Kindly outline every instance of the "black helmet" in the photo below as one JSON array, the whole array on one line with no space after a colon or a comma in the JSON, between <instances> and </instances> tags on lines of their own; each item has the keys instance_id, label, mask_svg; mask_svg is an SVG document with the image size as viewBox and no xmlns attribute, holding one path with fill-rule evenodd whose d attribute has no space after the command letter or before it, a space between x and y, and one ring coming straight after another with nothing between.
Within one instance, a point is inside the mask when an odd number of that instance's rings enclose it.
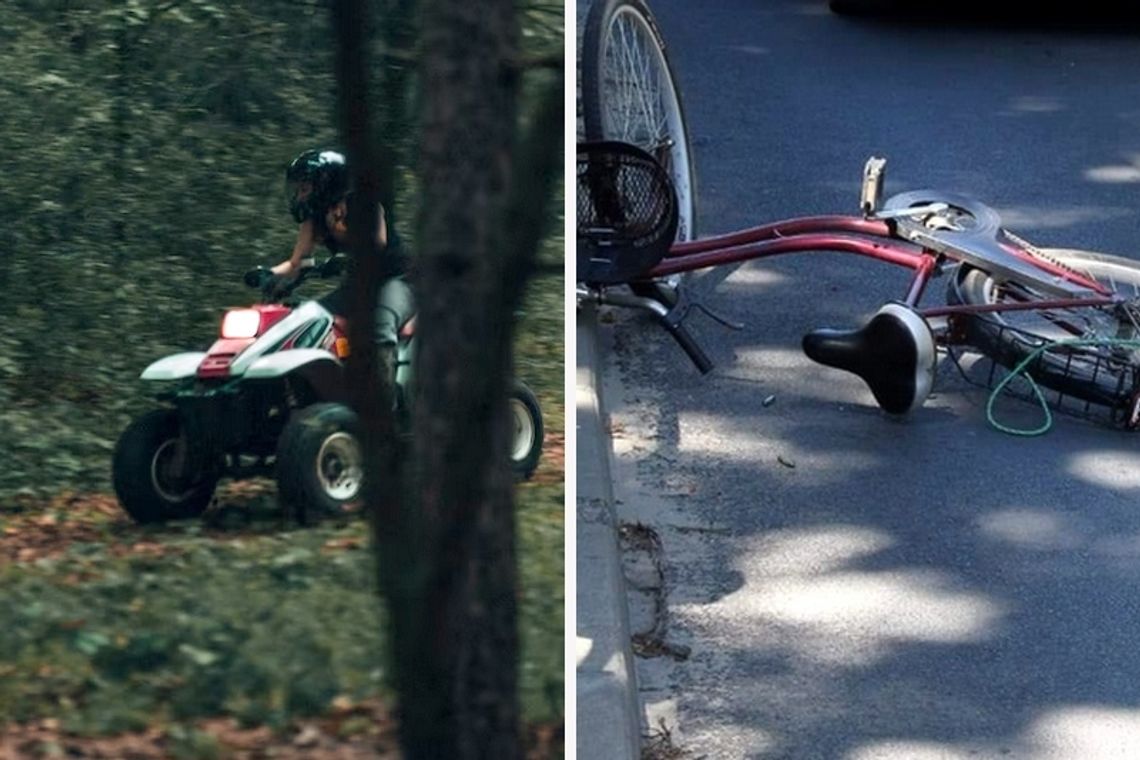
<instances>
[{"instance_id":1,"label":"black helmet","mask_svg":"<svg viewBox=\"0 0 1140 760\"><path fill-rule=\"evenodd\" d=\"M291 213L298 223L311 218L319 218L326 210L344 197L348 191L348 172L344 155L338 151L312 149L299 154L290 164L286 171L286 193Z\"/></svg>"}]
</instances>

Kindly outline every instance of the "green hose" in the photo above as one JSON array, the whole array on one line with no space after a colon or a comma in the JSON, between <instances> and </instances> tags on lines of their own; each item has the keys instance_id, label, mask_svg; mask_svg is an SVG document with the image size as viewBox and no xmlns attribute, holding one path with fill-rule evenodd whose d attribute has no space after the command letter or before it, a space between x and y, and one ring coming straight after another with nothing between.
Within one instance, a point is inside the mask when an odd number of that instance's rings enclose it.
<instances>
[{"instance_id":1,"label":"green hose","mask_svg":"<svg viewBox=\"0 0 1140 760\"><path fill-rule=\"evenodd\" d=\"M1140 341L1111 339L1071 339L1053 342L1035 349L1014 368L992 391L986 404L986 413L989 423L998 430L1008 434L1028 437L1042 435L1052 427L1053 418L1047 401L1037 384L1029 374L1024 372L1025 368L1044 351L1060 346L1117 346L1131 348L1140 348ZM993 413L993 407L1000 392L1019 374L1023 374L1040 404L1045 416L1043 424L1035 429L1020 429L1007 426L997 421Z\"/></svg>"}]
</instances>

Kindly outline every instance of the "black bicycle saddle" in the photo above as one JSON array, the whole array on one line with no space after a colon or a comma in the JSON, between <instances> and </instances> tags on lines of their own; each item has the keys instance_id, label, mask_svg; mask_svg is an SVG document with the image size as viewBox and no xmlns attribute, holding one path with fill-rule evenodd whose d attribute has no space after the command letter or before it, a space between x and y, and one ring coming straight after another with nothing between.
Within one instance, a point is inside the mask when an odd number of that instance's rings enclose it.
<instances>
[{"instance_id":1,"label":"black bicycle saddle","mask_svg":"<svg viewBox=\"0 0 1140 760\"><path fill-rule=\"evenodd\" d=\"M854 373L865 381L882 410L892 414L904 414L921 405L929 394L933 384L936 356L933 336L927 323L918 313L900 303L888 303L866 325L856 330L817 329L806 335L802 343L805 354L816 362Z\"/></svg>"},{"instance_id":2,"label":"black bicycle saddle","mask_svg":"<svg viewBox=\"0 0 1140 760\"><path fill-rule=\"evenodd\" d=\"M669 174L652 155L636 146L618 141L598 141L579 144L577 156L577 280L591 285L619 284L638 279L655 266L667 253L675 238L679 216L676 194Z\"/></svg>"}]
</instances>

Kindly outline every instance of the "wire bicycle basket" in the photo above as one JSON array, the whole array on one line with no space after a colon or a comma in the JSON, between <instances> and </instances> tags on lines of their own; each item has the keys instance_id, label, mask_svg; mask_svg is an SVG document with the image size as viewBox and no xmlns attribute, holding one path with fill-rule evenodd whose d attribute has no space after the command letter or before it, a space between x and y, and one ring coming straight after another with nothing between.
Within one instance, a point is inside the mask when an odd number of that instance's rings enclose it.
<instances>
[{"instance_id":1,"label":"wire bicycle basket","mask_svg":"<svg viewBox=\"0 0 1140 760\"><path fill-rule=\"evenodd\" d=\"M1105 426L1130 430L1140 429L1140 374L1133 355L1110 343L1087 344L1080 341L1057 340L980 315L959 315L951 320L951 332L957 336L942 347L967 383L1022 401L1047 405L1056 412ZM977 354L977 361L968 361L967 354ZM1019 378L1009 377L1020 367Z\"/></svg>"},{"instance_id":2,"label":"wire bicycle basket","mask_svg":"<svg viewBox=\"0 0 1140 760\"><path fill-rule=\"evenodd\" d=\"M577 280L591 286L626 283L640 278L664 258L675 237L679 218L676 194L668 173L649 153L633 145L617 141L599 141L579 144L577 156Z\"/></svg>"}]
</instances>

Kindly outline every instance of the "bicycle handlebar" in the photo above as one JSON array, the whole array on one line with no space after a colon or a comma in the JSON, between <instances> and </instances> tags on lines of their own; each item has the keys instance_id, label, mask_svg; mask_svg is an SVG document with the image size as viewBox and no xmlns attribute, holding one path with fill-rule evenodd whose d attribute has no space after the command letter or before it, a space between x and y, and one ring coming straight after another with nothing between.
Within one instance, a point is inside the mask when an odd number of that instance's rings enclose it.
<instances>
[{"instance_id":1,"label":"bicycle handlebar","mask_svg":"<svg viewBox=\"0 0 1140 760\"><path fill-rule=\"evenodd\" d=\"M689 357L702 374L707 374L712 370L714 365L689 332L680 324L665 323L666 328Z\"/></svg>"},{"instance_id":2,"label":"bicycle handlebar","mask_svg":"<svg viewBox=\"0 0 1140 760\"><path fill-rule=\"evenodd\" d=\"M640 308L653 314L679 345L702 374L706 374L714 368L714 364L692 336L679 321L675 321L670 318L671 310L655 298L605 291L597 294L598 301L612 305Z\"/></svg>"}]
</instances>

